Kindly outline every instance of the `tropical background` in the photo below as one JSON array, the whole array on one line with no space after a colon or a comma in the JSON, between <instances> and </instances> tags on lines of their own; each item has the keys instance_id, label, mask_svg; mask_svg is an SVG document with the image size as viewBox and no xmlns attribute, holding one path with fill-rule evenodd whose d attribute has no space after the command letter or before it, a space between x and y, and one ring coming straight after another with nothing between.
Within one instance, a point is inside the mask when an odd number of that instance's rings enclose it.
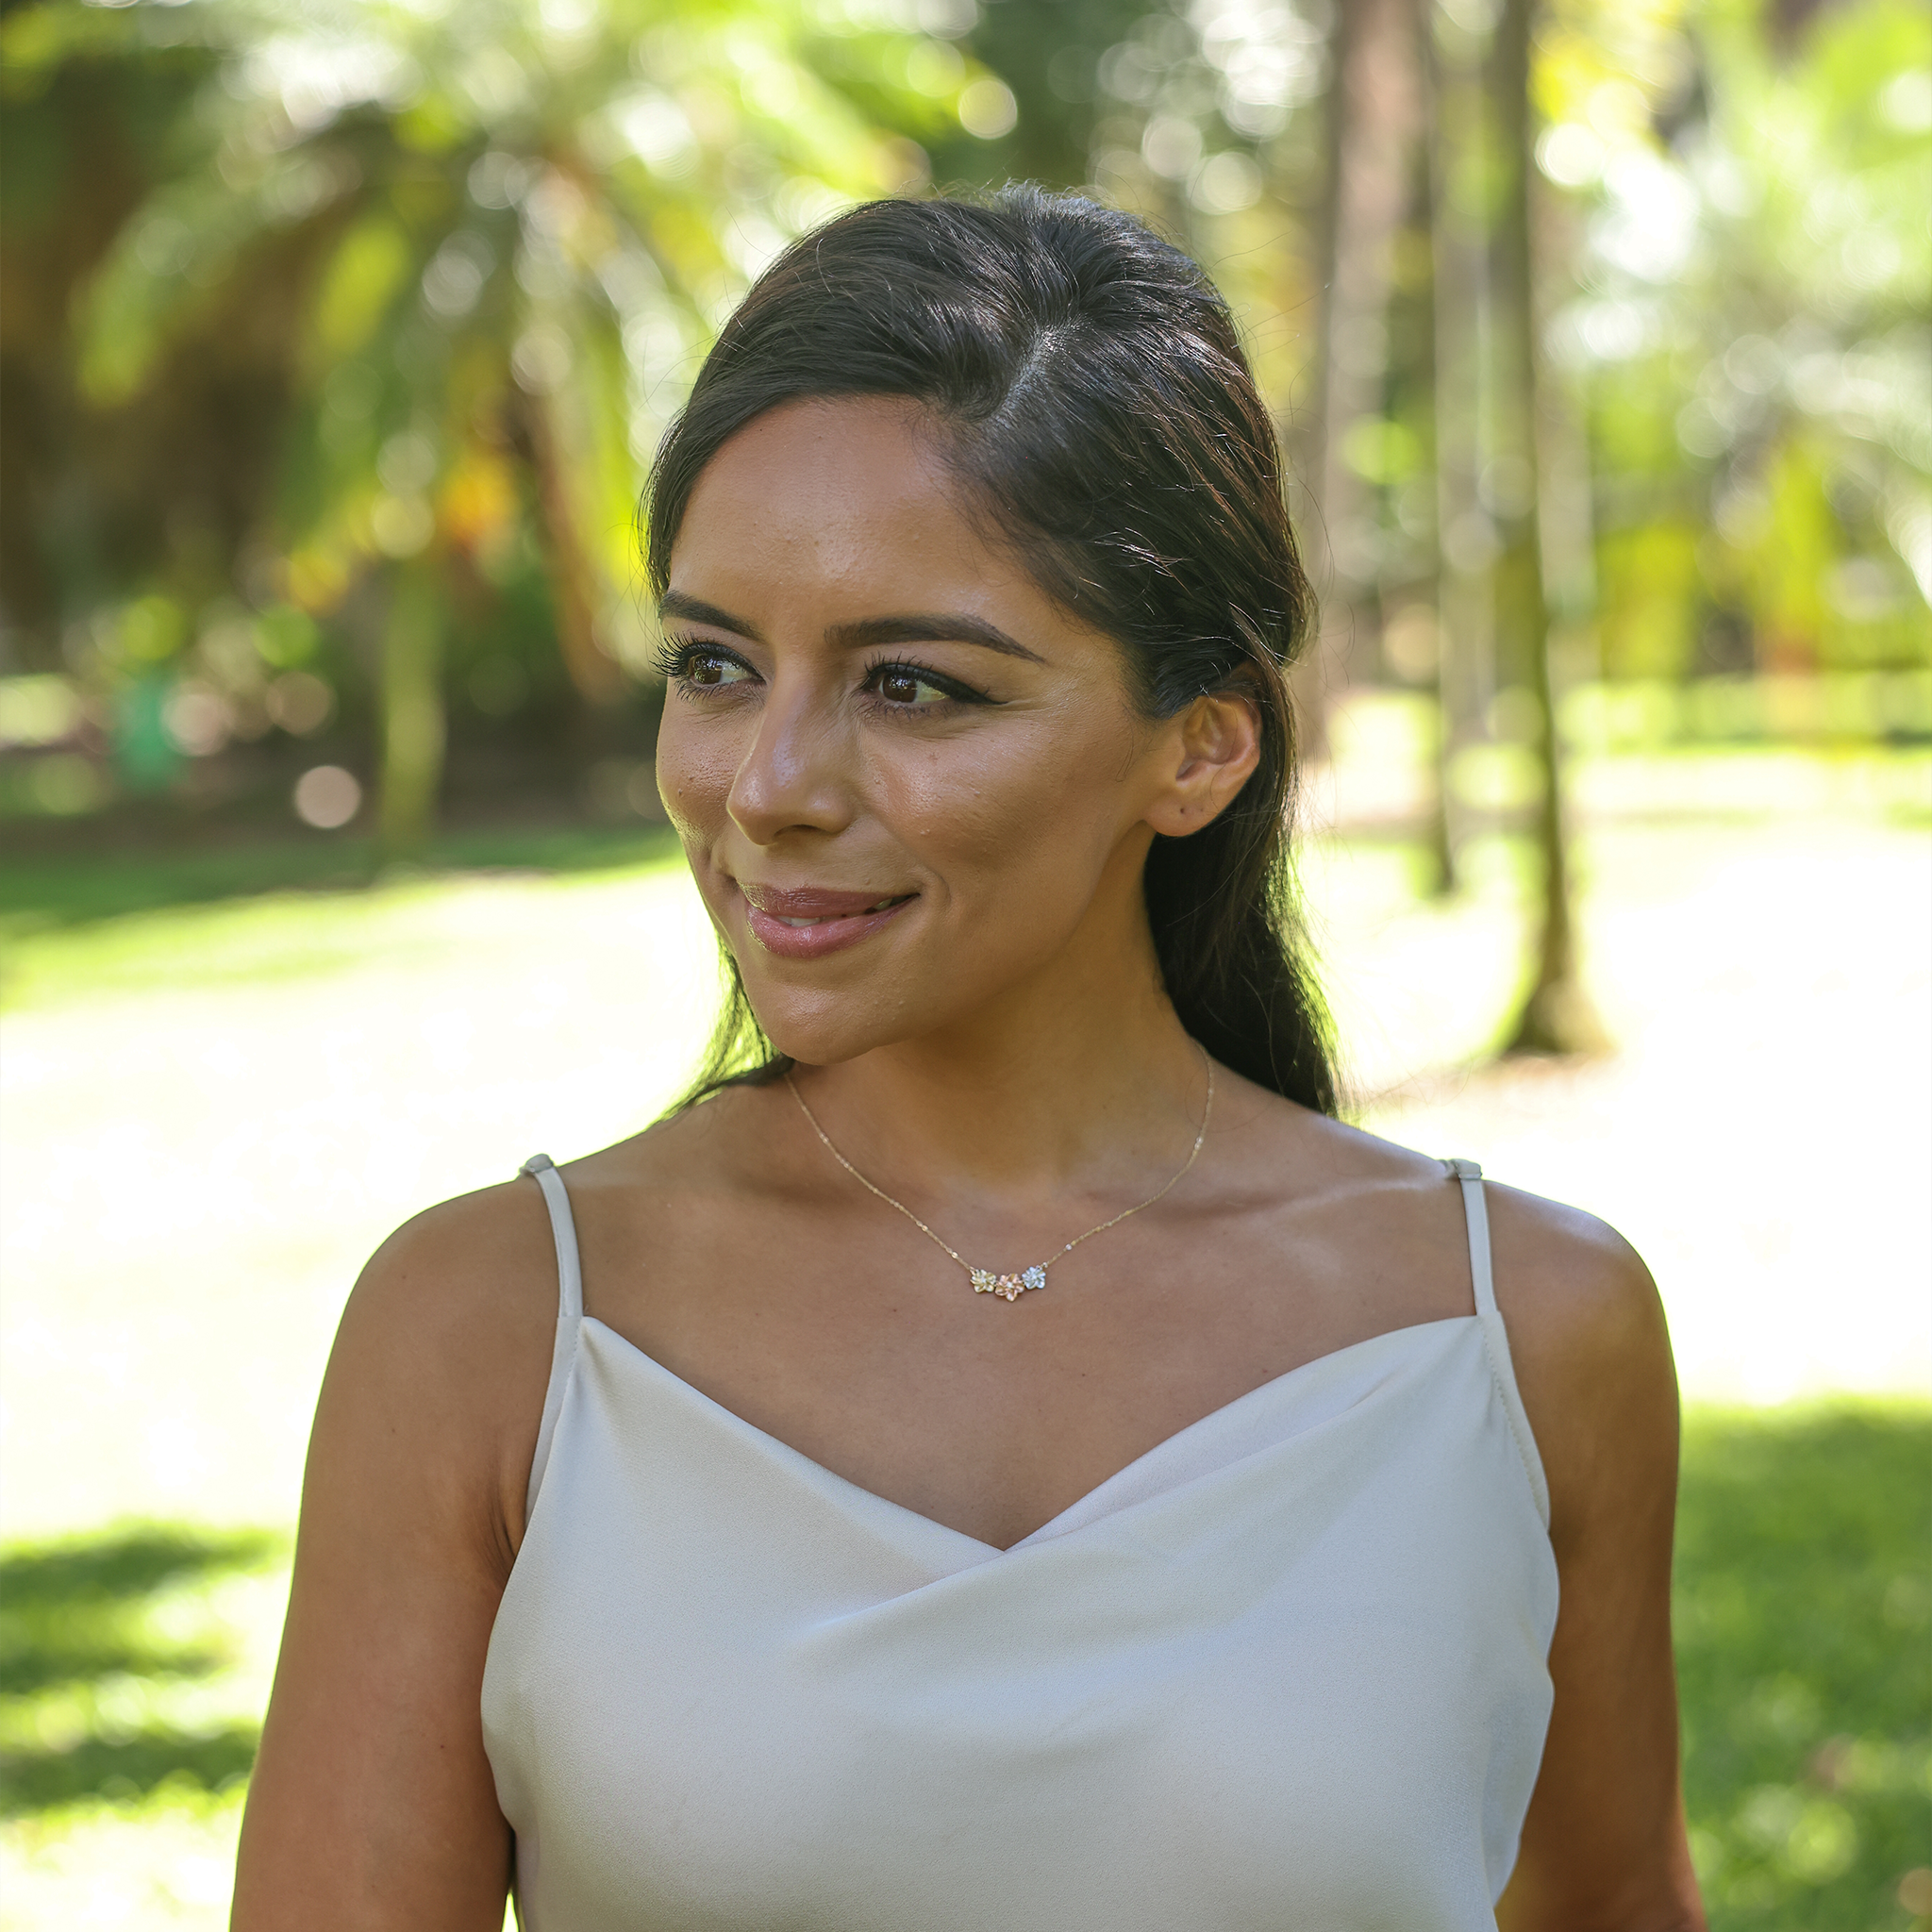
<instances>
[{"instance_id":1,"label":"tropical background","mask_svg":"<svg viewBox=\"0 0 1932 1932\"><path fill-rule=\"evenodd\" d=\"M1140 211L1205 261L1232 300L1290 458L1294 508L1325 616L1299 678L1304 881L1358 1120L1607 1214L1653 1261L1688 1398L1676 1610L1693 1846L1715 1927L1891 1932L1932 1921L1932 19L1918 0L8 0L0 8L0 1927L217 1926L278 1627L308 1413L341 1298L368 1248L422 1204L637 1129L690 1069L717 991L708 927L681 875L650 775L658 705L635 529L651 455L722 318L784 242L855 200L1032 177Z\"/></svg>"}]
</instances>

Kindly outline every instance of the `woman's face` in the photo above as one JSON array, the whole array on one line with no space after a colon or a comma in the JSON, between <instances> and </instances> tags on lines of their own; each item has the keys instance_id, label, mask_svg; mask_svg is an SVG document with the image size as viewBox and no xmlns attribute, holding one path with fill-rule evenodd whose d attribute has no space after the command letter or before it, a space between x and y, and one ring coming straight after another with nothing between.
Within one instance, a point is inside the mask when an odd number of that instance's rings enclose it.
<instances>
[{"instance_id":1,"label":"woman's face","mask_svg":"<svg viewBox=\"0 0 1932 1932\"><path fill-rule=\"evenodd\" d=\"M1001 1001L1065 977L1104 1000L1106 974L1152 971L1139 876L1155 828L1172 831L1175 773L1187 760L1181 721L1150 724L1130 704L1119 647L1063 610L962 516L917 407L894 399L793 403L762 416L729 440L699 476L678 533L661 611L671 685L658 747L658 786L709 909L727 939L760 1022L780 1051L817 1065L972 1022Z\"/></svg>"}]
</instances>

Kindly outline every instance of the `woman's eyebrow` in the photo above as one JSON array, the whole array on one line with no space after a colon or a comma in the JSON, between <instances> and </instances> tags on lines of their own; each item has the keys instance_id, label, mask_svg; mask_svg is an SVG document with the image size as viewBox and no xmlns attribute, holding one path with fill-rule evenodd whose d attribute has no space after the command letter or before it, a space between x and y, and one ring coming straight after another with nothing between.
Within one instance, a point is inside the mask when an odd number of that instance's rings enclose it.
<instances>
[{"instance_id":1,"label":"woman's eyebrow","mask_svg":"<svg viewBox=\"0 0 1932 1932\"><path fill-rule=\"evenodd\" d=\"M867 619L831 627L826 641L838 648L847 649L917 642L963 641L1039 664L1045 661L1040 655L988 621L964 613L917 613ZM724 630L761 645L767 641L755 625L712 605L676 591L668 591L658 602L658 618L681 619Z\"/></svg>"},{"instance_id":2,"label":"woman's eyebrow","mask_svg":"<svg viewBox=\"0 0 1932 1932\"><path fill-rule=\"evenodd\" d=\"M826 640L837 647L849 648L919 642L966 642L1039 664L1046 661L1036 652L985 620L963 613L922 613L874 618L830 628Z\"/></svg>"},{"instance_id":3,"label":"woman's eyebrow","mask_svg":"<svg viewBox=\"0 0 1932 1932\"><path fill-rule=\"evenodd\" d=\"M706 625L735 634L756 643L765 643L765 639L756 626L714 606L676 591L669 591L659 599L658 609L658 619L675 618Z\"/></svg>"}]
</instances>

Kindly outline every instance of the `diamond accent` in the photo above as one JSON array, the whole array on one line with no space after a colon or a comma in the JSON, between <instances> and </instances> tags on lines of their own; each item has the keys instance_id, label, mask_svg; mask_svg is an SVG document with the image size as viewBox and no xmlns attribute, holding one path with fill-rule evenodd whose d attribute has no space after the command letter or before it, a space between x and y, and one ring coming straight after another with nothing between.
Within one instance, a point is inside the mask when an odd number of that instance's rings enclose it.
<instances>
[{"instance_id":1,"label":"diamond accent","mask_svg":"<svg viewBox=\"0 0 1932 1932\"><path fill-rule=\"evenodd\" d=\"M1214 1093L1213 1064L1205 1048L1200 1048L1207 1081L1201 1124L1188 1157L1174 1175L1159 1191L1070 1241L1048 1262L1032 1265L1014 1274L975 1268L912 1210L867 1178L834 1145L799 1091L789 1066L782 1076L815 1135L839 1165L874 1196L905 1217L968 1273L974 1293L991 1293L1010 1303L1024 1292L1045 1287L1047 1269L1060 1257L1162 1199L1190 1173L1201 1153L1211 1115Z\"/></svg>"},{"instance_id":2,"label":"diamond accent","mask_svg":"<svg viewBox=\"0 0 1932 1932\"><path fill-rule=\"evenodd\" d=\"M991 1293L1001 1297L1010 1303L1024 1291L1043 1288L1046 1281L1045 1268L1038 1263L1016 1274L1000 1274L974 1267L970 1272L973 1289L975 1293Z\"/></svg>"}]
</instances>

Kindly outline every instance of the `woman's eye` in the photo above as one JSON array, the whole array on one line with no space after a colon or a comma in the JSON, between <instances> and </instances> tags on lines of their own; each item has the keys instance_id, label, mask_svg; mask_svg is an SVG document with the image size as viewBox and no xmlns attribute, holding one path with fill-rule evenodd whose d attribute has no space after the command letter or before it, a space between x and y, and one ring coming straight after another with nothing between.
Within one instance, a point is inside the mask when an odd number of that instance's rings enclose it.
<instances>
[{"instance_id":1,"label":"woman's eye","mask_svg":"<svg viewBox=\"0 0 1932 1932\"><path fill-rule=\"evenodd\" d=\"M873 691L889 704L907 707L926 708L951 700L956 693L906 666L888 665L877 670L870 680Z\"/></svg>"},{"instance_id":2,"label":"woman's eye","mask_svg":"<svg viewBox=\"0 0 1932 1932\"><path fill-rule=\"evenodd\" d=\"M713 689L741 682L749 675L744 667L734 659L721 654L693 651L686 658L679 674L687 684L699 688Z\"/></svg>"}]
</instances>

